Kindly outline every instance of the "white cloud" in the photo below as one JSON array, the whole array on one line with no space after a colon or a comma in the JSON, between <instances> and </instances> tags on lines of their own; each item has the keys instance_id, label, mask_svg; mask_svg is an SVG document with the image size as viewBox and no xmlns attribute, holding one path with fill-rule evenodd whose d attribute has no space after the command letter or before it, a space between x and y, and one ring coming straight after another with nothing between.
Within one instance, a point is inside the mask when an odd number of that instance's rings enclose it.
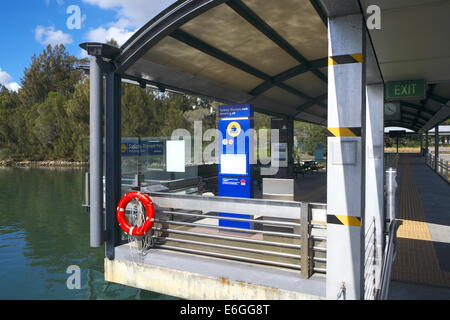
<instances>
[{"instance_id":1,"label":"white cloud","mask_svg":"<svg viewBox=\"0 0 450 320\"><path fill-rule=\"evenodd\" d=\"M91 30L87 33L86 38L89 41L105 42L113 38L121 45L132 36L131 35L151 19L168 6L175 2L175 0L98 0L83 0L83 2L96 6L103 9L115 10L117 13L116 20L106 25Z\"/></svg>"},{"instance_id":2,"label":"white cloud","mask_svg":"<svg viewBox=\"0 0 450 320\"><path fill-rule=\"evenodd\" d=\"M55 30L54 26L45 27L38 25L35 30L35 39L40 43L45 46L50 45L54 46L60 44L65 44L63 45L69 44L73 42L71 35L64 32L60 30Z\"/></svg>"},{"instance_id":3,"label":"white cloud","mask_svg":"<svg viewBox=\"0 0 450 320\"><path fill-rule=\"evenodd\" d=\"M9 90L17 92L20 88L20 86L18 83L10 81L12 80L12 78L8 73L4 71L0 68L0 84L4 85Z\"/></svg>"},{"instance_id":4,"label":"white cloud","mask_svg":"<svg viewBox=\"0 0 450 320\"><path fill-rule=\"evenodd\" d=\"M176 1L174 0L82 0L86 3L97 6L103 9L115 9L118 13L118 19L126 19L128 22L130 27L138 28L144 25L150 19L155 16L164 9Z\"/></svg>"},{"instance_id":5,"label":"white cloud","mask_svg":"<svg viewBox=\"0 0 450 320\"><path fill-rule=\"evenodd\" d=\"M97 42L105 42L109 40L113 39L117 41L120 46L127 40L131 37L134 31L129 31L128 29L115 26L116 25L112 25L107 28L101 27L91 30L87 33L86 37L88 41Z\"/></svg>"}]
</instances>

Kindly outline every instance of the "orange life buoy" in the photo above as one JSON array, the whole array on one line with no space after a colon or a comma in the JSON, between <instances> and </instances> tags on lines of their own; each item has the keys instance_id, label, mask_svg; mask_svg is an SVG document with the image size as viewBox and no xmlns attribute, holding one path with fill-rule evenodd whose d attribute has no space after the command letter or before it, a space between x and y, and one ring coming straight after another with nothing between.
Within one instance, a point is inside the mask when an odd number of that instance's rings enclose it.
<instances>
[{"instance_id":1,"label":"orange life buoy","mask_svg":"<svg viewBox=\"0 0 450 320\"><path fill-rule=\"evenodd\" d=\"M143 193L136 191L127 194L121 199L116 210L116 214L119 225L124 232L130 235L135 236L142 236L146 234L152 227L154 223L155 213L153 202L149 196ZM131 226L127 220L125 216L126 206L134 199L140 201L144 205L146 212L146 219L144 223L140 226Z\"/></svg>"}]
</instances>

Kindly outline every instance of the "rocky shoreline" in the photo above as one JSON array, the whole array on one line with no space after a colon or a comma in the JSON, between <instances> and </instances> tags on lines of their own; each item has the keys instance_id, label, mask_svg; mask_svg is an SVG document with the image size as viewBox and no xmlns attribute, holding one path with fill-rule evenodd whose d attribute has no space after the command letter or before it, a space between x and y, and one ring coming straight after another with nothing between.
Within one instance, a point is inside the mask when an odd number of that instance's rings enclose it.
<instances>
[{"instance_id":1,"label":"rocky shoreline","mask_svg":"<svg viewBox=\"0 0 450 320\"><path fill-rule=\"evenodd\" d=\"M88 162L77 162L57 160L39 161L24 161L4 160L0 160L0 168L82 168L88 166Z\"/></svg>"}]
</instances>

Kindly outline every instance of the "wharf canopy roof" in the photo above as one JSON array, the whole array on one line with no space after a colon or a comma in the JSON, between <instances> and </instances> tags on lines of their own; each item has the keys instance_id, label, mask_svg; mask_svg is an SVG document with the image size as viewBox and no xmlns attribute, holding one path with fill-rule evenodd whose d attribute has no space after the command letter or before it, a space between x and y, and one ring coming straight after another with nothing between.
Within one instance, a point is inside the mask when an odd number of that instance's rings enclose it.
<instances>
[{"instance_id":1,"label":"wharf canopy roof","mask_svg":"<svg viewBox=\"0 0 450 320\"><path fill-rule=\"evenodd\" d=\"M326 125L327 113L327 68L328 42L327 17L341 13L350 14L366 12L369 5L376 4L382 9L382 30L368 30L370 47L367 51L368 83L378 83L386 81L424 79L428 85L425 99L414 101L401 101L401 120L384 122L386 126L400 126L417 131L425 131L450 116L450 47L446 18L450 13L450 0L400 0L396 1L382 0L179 0L158 15L132 36L122 47L113 62L117 68L116 72L127 78L159 87L211 98L227 104L249 103L254 105L257 111L279 116L290 116L296 119ZM380 71L383 77L371 77ZM375 64L377 69L375 73L371 69Z\"/></svg>"},{"instance_id":2,"label":"wharf canopy roof","mask_svg":"<svg viewBox=\"0 0 450 320\"><path fill-rule=\"evenodd\" d=\"M256 110L270 114L291 116L297 119L322 124L326 124L327 74L327 54L328 50L326 18L316 1L304 0L278 0L274 1L260 0L183 0L177 2L162 12L137 32L121 47L121 53L115 60L119 73L131 79L142 80L160 87L207 97L229 104L250 103L254 105Z\"/></svg>"}]
</instances>

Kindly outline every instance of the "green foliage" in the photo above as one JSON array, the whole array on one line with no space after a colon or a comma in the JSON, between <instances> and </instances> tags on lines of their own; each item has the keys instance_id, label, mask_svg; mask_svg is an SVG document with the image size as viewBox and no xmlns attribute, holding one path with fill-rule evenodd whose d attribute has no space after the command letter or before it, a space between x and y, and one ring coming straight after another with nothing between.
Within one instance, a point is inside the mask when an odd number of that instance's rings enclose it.
<instances>
[{"instance_id":1,"label":"green foliage","mask_svg":"<svg viewBox=\"0 0 450 320\"><path fill-rule=\"evenodd\" d=\"M89 78L78 69L79 64L86 62L68 54L64 46L48 46L40 55L32 57L31 65L26 69L18 94L0 86L0 159L23 160L64 160L87 161L88 157L89 125ZM123 84L122 105L122 137L170 137L175 129L184 128L194 134L194 121L202 121L203 132L217 126L216 112L219 104L204 99L150 89L145 89L129 84ZM306 150L313 150L308 144L322 141L325 135L322 127L296 122L295 131L300 141L307 145ZM255 129L270 129L270 116L255 112ZM112 39L109 44L117 45Z\"/></svg>"},{"instance_id":2,"label":"green foliage","mask_svg":"<svg viewBox=\"0 0 450 320\"><path fill-rule=\"evenodd\" d=\"M294 159L300 159L302 154L306 154L313 155L315 149L320 146L323 146L324 150L326 150L327 140L327 131L326 127L309 123L296 121L294 123L294 136L297 141L297 148L294 148Z\"/></svg>"},{"instance_id":3,"label":"green foliage","mask_svg":"<svg viewBox=\"0 0 450 320\"><path fill-rule=\"evenodd\" d=\"M32 57L31 65L26 69L22 81L21 88L17 94L4 89L0 90L0 158L7 158L17 160L54 160L58 159L65 160L76 160L74 154L80 134L72 128L80 126L80 120L77 108L84 108L84 114L88 113L88 104L84 101L72 101L80 98L80 93L75 90L84 82L83 73L76 68L84 61L69 55L62 44L54 47L48 46L40 55Z\"/></svg>"}]
</instances>

